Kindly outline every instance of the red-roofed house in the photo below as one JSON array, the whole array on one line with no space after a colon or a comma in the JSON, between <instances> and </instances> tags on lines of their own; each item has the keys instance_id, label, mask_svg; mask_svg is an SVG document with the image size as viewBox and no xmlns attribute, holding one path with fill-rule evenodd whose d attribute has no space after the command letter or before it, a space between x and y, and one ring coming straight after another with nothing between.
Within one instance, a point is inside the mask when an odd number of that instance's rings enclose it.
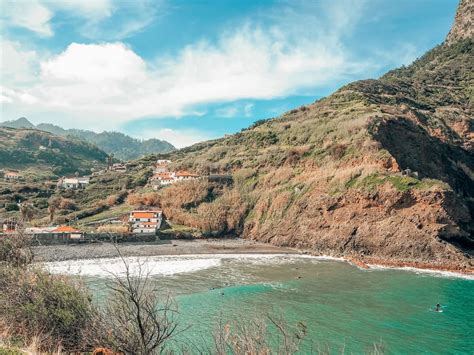
<instances>
[{"instance_id":1,"label":"red-roofed house","mask_svg":"<svg viewBox=\"0 0 474 355\"><path fill-rule=\"evenodd\" d=\"M130 212L129 221L131 229L134 234L151 234L155 235L157 231L161 227L162 217L162 210L143 211L138 210Z\"/></svg>"},{"instance_id":2,"label":"red-roofed house","mask_svg":"<svg viewBox=\"0 0 474 355\"><path fill-rule=\"evenodd\" d=\"M179 171L175 173L175 179L178 181L188 180L195 179L199 177L199 175L186 171Z\"/></svg>"},{"instance_id":3,"label":"red-roofed house","mask_svg":"<svg viewBox=\"0 0 474 355\"><path fill-rule=\"evenodd\" d=\"M19 180L21 178L21 174L19 172L13 171L6 171L4 174L5 181L6 180L12 181Z\"/></svg>"}]
</instances>

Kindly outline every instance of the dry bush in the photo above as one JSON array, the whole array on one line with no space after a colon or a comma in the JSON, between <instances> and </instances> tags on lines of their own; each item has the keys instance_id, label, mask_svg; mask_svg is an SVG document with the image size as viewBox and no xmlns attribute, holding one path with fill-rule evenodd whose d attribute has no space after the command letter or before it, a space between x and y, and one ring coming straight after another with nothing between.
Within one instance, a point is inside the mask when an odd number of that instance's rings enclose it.
<instances>
[{"instance_id":1,"label":"dry bush","mask_svg":"<svg viewBox=\"0 0 474 355\"><path fill-rule=\"evenodd\" d=\"M109 195L111 196L107 197L106 201L107 205L111 207L117 204L118 200L119 200L119 196L115 195Z\"/></svg>"},{"instance_id":2,"label":"dry bush","mask_svg":"<svg viewBox=\"0 0 474 355\"><path fill-rule=\"evenodd\" d=\"M127 202L128 204L133 206L140 205L141 203L141 194L137 193L130 193L127 198Z\"/></svg>"},{"instance_id":3,"label":"dry bush","mask_svg":"<svg viewBox=\"0 0 474 355\"><path fill-rule=\"evenodd\" d=\"M169 186L161 191L162 203L163 208L171 208L196 207L208 197L210 191L213 187L213 185L207 181L202 179L197 179L193 180L185 181Z\"/></svg>"},{"instance_id":4,"label":"dry bush","mask_svg":"<svg viewBox=\"0 0 474 355\"><path fill-rule=\"evenodd\" d=\"M146 262L139 262L136 268L131 268L117 249L124 266L124 274L112 274L114 282L107 284L110 292L105 308L101 310L92 328L94 332L89 334L94 339L94 343L107 347L121 353L128 354L146 355L163 353L167 344L178 334L178 323L175 318L178 312L175 304L169 296L161 297L153 285L146 267ZM98 331L94 331L94 327L98 327Z\"/></svg>"},{"instance_id":5,"label":"dry bush","mask_svg":"<svg viewBox=\"0 0 474 355\"><path fill-rule=\"evenodd\" d=\"M250 320L244 320L240 319L224 324L221 320L213 335L214 344L213 349L207 349L212 353L220 355L230 354L239 355L256 354L260 355L281 354L293 354L297 353L302 342L307 334L307 329L305 324L300 322L291 328L282 317L276 317L269 315L265 317L261 317Z\"/></svg>"},{"instance_id":6,"label":"dry bush","mask_svg":"<svg viewBox=\"0 0 474 355\"><path fill-rule=\"evenodd\" d=\"M77 208L75 201L71 199L62 198L59 203L59 208L63 210L76 210Z\"/></svg>"},{"instance_id":7,"label":"dry bush","mask_svg":"<svg viewBox=\"0 0 474 355\"><path fill-rule=\"evenodd\" d=\"M11 235L0 237L0 263L4 263L9 266L16 267L23 267L29 265L33 260L34 256L31 247L31 238L24 233L23 223L20 221L15 232Z\"/></svg>"},{"instance_id":8,"label":"dry bush","mask_svg":"<svg viewBox=\"0 0 474 355\"><path fill-rule=\"evenodd\" d=\"M307 145L303 146L300 146L291 148L288 152L287 154L286 163L290 165L295 165L308 151L309 153L310 147Z\"/></svg>"},{"instance_id":9,"label":"dry bush","mask_svg":"<svg viewBox=\"0 0 474 355\"><path fill-rule=\"evenodd\" d=\"M2 330L11 339L15 339L23 345L31 344L32 340L36 339L36 345L40 350L49 352L54 351L60 347L69 351L75 351L82 350L86 341L83 332L87 327L94 312L87 292L68 278L52 275L42 270L31 268L27 269L14 267L2 267L0 269L0 317L8 328Z\"/></svg>"},{"instance_id":10,"label":"dry bush","mask_svg":"<svg viewBox=\"0 0 474 355\"><path fill-rule=\"evenodd\" d=\"M291 167L287 166L285 166L277 169L267 174L264 178L263 182L265 187L274 187L285 183L289 181L294 175L294 171Z\"/></svg>"},{"instance_id":11,"label":"dry bush","mask_svg":"<svg viewBox=\"0 0 474 355\"><path fill-rule=\"evenodd\" d=\"M242 227L243 220L247 211L247 205L239 193L235 190L225 190L222 196L211 203L204 203L200 205L197 211L199 224L199 228L205 233L219 234L226 232L239 232Z\"/></svg>"},{"instance_id":12,"label":"dry bush","mask_svg":"<svg viewBox=\"0 0 474 355\"><path fill-rule=\"evenodd\" d=\"M128 226L124 225L120 225L106 224L108 225L103 225L98 227L97 230L100 233L119 233L124 234L129 232L129 230Z\"/></svg>"},{"instance_id":13,"label":"dry bush","mask_svg":"<svg viewBox=\"0 0 474 355\"><path fill-rule=\"evenodd\" d=\"M332 158L336 159L337 160L341 159L345 154L347 147L347 145L343 144L334 144L329 148L329 152Z\"/></svg>"},{"instance_id":14,"label":"dry bush","mask_svg":"<svg viewBox=\"0 0 474 355\"><path fill-rule=\"evenodd\" d=\"M268 211L269 215L281 217L288 205L291 200L292 194L290 191L283 191L272 198L272 202L270 207Z\"/></svg>"},{"instance_id":15,"label":"dry bush","mask_svg":"<svg viewBox=\"0 0 474 355\"><path fill-rule=\"evenodd\" d=\"M141 206L158 207L162 204L160 204L161 198L160 193L156 192L149 192L145 193L135 193L129 194L127 200L128 204L132 205L133 206Z\"/></svg>"}]
</instances>

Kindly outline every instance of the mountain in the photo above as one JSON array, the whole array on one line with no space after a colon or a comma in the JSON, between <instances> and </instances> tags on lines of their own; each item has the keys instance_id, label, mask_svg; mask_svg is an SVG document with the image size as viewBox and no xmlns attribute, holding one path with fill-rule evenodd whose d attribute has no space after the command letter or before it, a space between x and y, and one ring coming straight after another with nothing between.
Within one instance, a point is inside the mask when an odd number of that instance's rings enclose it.
<instances>
[{"instance_id":1,"label":"mountain","mask_svg":"<svg viewBox=\"0 0 474 355\"><path fill-rule=\"evenodd\" d=\"M241 201L237 206L246 206L239 229L245 238L307 249L318 254L354 256L369 261L390 260L401 265L413 263L451 264L472 269L474 199L474 122L473 101L474 73L472 25L473 0L463 0L458 10L455 23L447 40L408 66L391 71L377 80L363 80L346 85L328 97L291 111L277 118L261 121L233 136L198 144L171 154L175 167L206 173L234 174L233 199ZM192 217L201 208L209 210L221 200L207 198L197 202L183 204L178 212L164 209L171 219L195 221ZM225 227L230 215L222 214L222 222ZM177 188L172 193L179 196Z\"/></svg>"},{"instance_id":2,"label":"mountain","mask_svg":"<svg viewBox=\"0 0 474 355\"><path fill-rule=\"evenodd\" d=\"M17 128L35 128L35 125L33 124L24 117L21 117L16 120L1 122L0 121L0 126L4 127Z\"/></svg>"},{"instance_id":3,"label":"mountain","mask_svg":"<svg viewBox=\"0 0 474 355\"><path fill-rule=\"evenodd\" d=\"M157 139L139 140L118 132L111 132L105 131L101 133L96 133L91 131L75 129L67 129L51 124L41 123L36 126L23 117L16 120L3 122L0 125L1 126L16 128L34 128L62 136L71 136L78 138L95 145L109 154L113 154L117 158L123 160L135 159L146 154L161 153L166 153L176 149L174 146L166 141Z\"/></svg>"},{"instance_id":4,"label":"mountain","mask_svg":"<svg viewBox=\"0 0 474 355\"><path fill-rule=\"evenodd\" d=\"M42 176L49 177L53 175L59 176L67 174L73 174L77 172L80 174L90 174L92 168L105 166L107 154L91 144L69 137L62 137L51 134L51 133L28 128L20 128L0 127L0 169L16 169L21 170L24 176L26 170L33 177Z\"/></svg>"}]
</instances>

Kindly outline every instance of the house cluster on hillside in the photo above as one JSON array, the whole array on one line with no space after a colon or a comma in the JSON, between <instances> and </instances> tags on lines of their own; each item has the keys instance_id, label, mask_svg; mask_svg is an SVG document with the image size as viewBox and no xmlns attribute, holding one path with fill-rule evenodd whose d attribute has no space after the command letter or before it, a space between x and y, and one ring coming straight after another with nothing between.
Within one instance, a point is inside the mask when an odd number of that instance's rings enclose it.
<instances>
[{"instance_id":1,"label":"house cluster on hillside","mask_svg":"<svg viewBox=\"0 0 474 355\"><path fill-rule=\"evenodd\" d=\"M91 178L87 177L79 177L69 178L63 177L58 180L57 186L58 188L71 189L82 189L86 187L89 183Z\"/></svg>"},{"instance_id":2,"label":"house cluster on hillside","mask_svg":"<svg viewBox=\"0 0 474 355\"><path fill-rule=\"evenodd\" d=\"M169 160L157 160L154 169L154 173L150 179L150 183L155 190L161 187L173 184L182 181L195 179L199 178L199 175L183 170L174 172L169 170L169 164L172 162Z\"/></svg>"}]
</instances>

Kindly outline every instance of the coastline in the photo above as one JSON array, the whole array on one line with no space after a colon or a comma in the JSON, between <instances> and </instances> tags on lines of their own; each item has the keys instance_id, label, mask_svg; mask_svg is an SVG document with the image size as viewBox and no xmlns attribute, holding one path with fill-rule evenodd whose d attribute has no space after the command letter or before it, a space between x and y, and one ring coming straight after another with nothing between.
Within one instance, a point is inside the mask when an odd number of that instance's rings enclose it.
<instances>
[{"instance_id":1,"label":"coastline","mask_svg":"<svg viewBox=\"0 0 474 355\"><path fill-rule=\"evenodd\" d=\"M164 240L156 242L146 243L121 243L117 245L123 257L144 256L163 256L213 254L302 254L302 252L292 248L281 247L265 243L258 242L237 238L215 238L211 239L179 240ZM33 252L35 256L35 262L45 262L75 260L106 258L111 258L119 256L114 244L110 243L96 243L92 244L62 244L38 246L33 247Z\"/></svg>"},{"instance_id":2,"label":"coastline","mask_svg":"<svg viewBox=\"0 0 474 355\"><path fill-rule=\"evenodd\" d=\"M474 278L474 268L470 267L460 267L459 265L451 264L438 264L426 262L382 259L373 257L369 258L365 258L345 257L344 259L349 263L363 270L383 269L406 270L418 272L435 273L447 273L456 276Z\"/></svg>"}]
</instances>

